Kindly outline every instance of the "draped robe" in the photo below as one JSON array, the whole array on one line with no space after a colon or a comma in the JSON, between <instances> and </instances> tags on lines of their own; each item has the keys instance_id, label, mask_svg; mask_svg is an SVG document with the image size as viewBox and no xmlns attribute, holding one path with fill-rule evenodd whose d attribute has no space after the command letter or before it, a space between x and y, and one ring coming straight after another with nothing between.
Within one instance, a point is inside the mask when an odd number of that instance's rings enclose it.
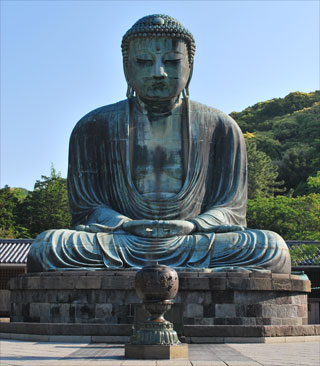
<instances>
[{"instance_id":1,"label":"draped robe","mask_svg":"<svg viewBox=\"0 0 320 366\"><path fill-rule=\"evenodd\" d=\"M43 271L55 269L89 269L141 267L147 261L153 259L176 268L210 268L214 270L238 269L265 270L281 273L289 273L291 268L290 259L287 246L280 236L270 231L251 230L223 233L213 233L216 225L246 225L247 177L247 165L245 143L240 129L232 118L217 110L193 101L185 102L185 112L188 118L187 145L187 162L186 177L179 192L165 199L146 197L138 191L133 182L130 161L130 123L134 100L126 100L115 104L99 108L84 116L75 127L70 138L69 155L68 186L70 207L72 215L72 226L94 224L106 225L105 232L95 233L73 230L49 230L39 235L31 247L28 259L28 271ZM196 231L189 235L179 235L167 238L155 238L139 237L124 231L121 226L130 219L190 220L196 225Z\"/></svg>"}]
</instances>

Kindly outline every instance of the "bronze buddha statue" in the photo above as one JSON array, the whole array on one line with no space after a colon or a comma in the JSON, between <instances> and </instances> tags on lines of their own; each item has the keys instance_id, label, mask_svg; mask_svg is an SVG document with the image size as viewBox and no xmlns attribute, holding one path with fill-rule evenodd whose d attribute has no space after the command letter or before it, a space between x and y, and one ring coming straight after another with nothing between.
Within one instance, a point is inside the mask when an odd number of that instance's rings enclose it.
<instances>
[{"instance_id":1,"label":"bronze buddha statue","mask_svg":"<svg viewBox=\"0 0 320 366\"><path fill-rule=\"evenodd\" d=\"M32 244L28 259L28 271L139 268L151 259L176 268L210 269L214 271L238 270L269 271L280 273L291 273L290 255L286 243L278 234L269 231L246 229L247 173L247 161L245 144L241 130L231 117L215 109L189 99L189 85L192 74L195 44L192 34L177 20L166 15L156 15L144 16L123 36L122 47L125 74L128 85L127 99L92 111L82 118L75 127L70 138L68 184L73 230L49 230L39 235Z\"/></svg>"}]
</instances>

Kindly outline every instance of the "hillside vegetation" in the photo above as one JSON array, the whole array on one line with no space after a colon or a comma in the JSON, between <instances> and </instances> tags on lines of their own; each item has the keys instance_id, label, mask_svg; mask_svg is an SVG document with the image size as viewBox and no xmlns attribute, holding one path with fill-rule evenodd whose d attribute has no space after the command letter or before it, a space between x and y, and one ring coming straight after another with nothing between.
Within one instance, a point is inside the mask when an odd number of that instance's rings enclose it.
<instances>
[{"instance_id":1,"label":"hillside vegetation","mask_svg":"<svg viewBox=\"0 0 320 366\"><path fill-rule=\"evenodd\" d=\"M240 112L233 112L230 114L238 123L243 132L253 138L258 150L268 154L279 173L278 180L284 182L284 187L287 192L291 191L295 196L308 193L309 188L307 184L307 180L309 176L315 176L320 169L320 91L316 91L310 93L292 92L284 98L277 98L264 102L260 102Z\"/></svg>"}]
</instances>

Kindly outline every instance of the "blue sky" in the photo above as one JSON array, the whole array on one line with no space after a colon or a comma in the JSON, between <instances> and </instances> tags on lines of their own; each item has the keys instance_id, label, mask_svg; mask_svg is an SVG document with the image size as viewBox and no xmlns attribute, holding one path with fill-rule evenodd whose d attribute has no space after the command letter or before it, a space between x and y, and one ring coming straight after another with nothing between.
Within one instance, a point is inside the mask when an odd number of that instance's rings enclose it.
<instances>
[{"instance_id":1,"label":"blue sky","mask_svg":"<svg viewBox=\"0 0 320 366\"><path fill-rule=\"evenodd\" d=\"M22 187L32 190L35 181L43 175L49 175L51 162L65 178L67 173L68 143L70 134L77 121L90 110L125 98L126 86L123 74L120 44L123 34L140 18L148 14L163 13L179 19L194 35L197 47L193 77L190 87L191 99L207 104L228 113L241 110L258 102L284 96L293 91L309 92L320 88L319 73L319 1L86 1L46 1L12 1L1 0L1 165L0 186Z\"/></svg>"}]
</instances>

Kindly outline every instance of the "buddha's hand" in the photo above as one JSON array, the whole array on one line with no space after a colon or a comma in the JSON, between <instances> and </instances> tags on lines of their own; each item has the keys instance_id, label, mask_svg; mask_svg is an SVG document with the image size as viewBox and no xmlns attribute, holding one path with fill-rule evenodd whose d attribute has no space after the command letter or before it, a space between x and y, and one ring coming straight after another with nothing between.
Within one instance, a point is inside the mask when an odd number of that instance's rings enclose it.
<instances>
[{"instance_id":1,"label":"buddha's hand","mask_svg":"<svg viewBox=\"0 0 320 366\"><path fill-rule=\"evenodd\" d=\"M187 235L191 233L196 227L194 223L188 221L180 220L133 220L123 224L122 228L126 231L134 235L143 237L160 238L164 238L176 236Z\"/></svg>"},{"instance_id":2,"label":"buddha's hand","mask_svg":"<svg viewBox=\"0 0 320 366\"><path fill-rule=\"evenodd\" d=\"M113 230L114 228L109 227L105 225L99 224L88 224L86 225L77 225L75 228L76 231L83 231L93 233L105 232L109 232Z\"/></svg>"},{"instance_id":3,"label":"buddha's hand","mask_svg":"<svg viewBox=\"0 0 320 366\"><path fill-rule=\"evenodd\" d=\"M242 231L246 229L244 226L240 225L215 225L217 226L212 226L212 227L210 231L216 233L225 233L229 232Z\"/></svg>"}]
</instances>

